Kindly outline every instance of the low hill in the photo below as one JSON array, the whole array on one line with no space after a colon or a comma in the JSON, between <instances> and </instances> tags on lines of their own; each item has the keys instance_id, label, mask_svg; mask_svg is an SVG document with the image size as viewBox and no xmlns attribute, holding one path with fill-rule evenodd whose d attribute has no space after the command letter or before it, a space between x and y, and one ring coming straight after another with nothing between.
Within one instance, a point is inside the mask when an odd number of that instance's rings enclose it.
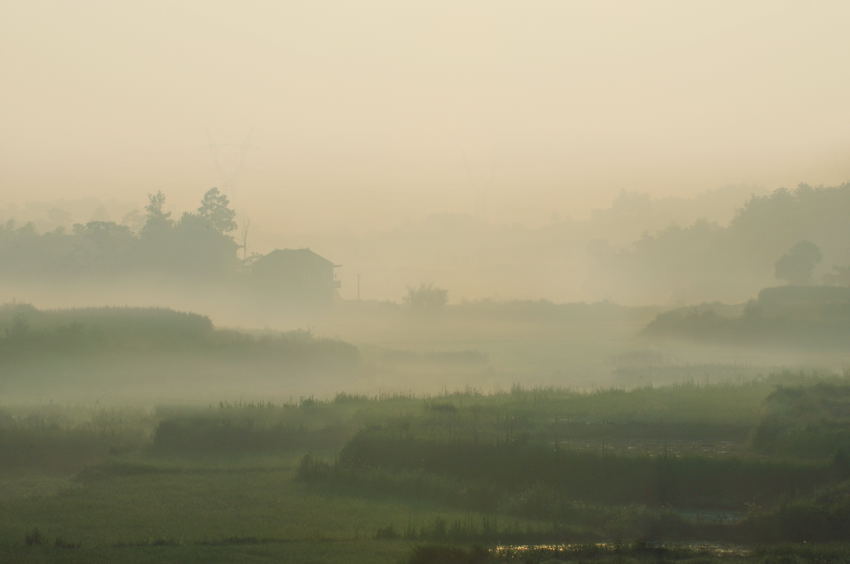
<instances>
[{"instance_id":1,"label":"low hill","mask_svg":"<svg viewBox=\"0 0 850 564\"><path fill-rule=\"evenodd\" d=\"M10 304L0 308L0 392L11 396L36 397L89 397L119 393L140 398L156 386L171 393L188 386L194 396L226 390L243 390L243 396L263 392L287 396L300 394L308 381L314 390L323 379L347 380L360 362L357 348L342 341L318 338L306 331L251 333L215 327L209 318L201 315L156 308L90 308L59 310L40 310L30 305Z\"/></svg>"},{"instance_id":2,"label":"low hill","mask_svg":"<svg viewBox=\"0 0 850 564\"><path fill-rule=\"evenodd\" d=\"M850 337L850 288L830 286L783 286L763 289L757 298L739 306L730 306L722 304L705 304L676 309L659 314L643 331L645 335L656 337L677 338L707 342L751 345L777 345L810 349L845 347Z\"/></svg>"}]
</instances>

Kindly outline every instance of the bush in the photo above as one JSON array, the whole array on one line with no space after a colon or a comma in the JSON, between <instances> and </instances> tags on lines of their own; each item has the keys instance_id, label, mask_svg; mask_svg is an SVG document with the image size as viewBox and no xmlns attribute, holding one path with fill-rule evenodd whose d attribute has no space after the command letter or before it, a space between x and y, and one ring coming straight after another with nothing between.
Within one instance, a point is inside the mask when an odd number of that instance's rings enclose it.
<instances>
[{"instance_id":1,"label":"bush","mask_svg":"<svg viewBox=\"0 0 850 564\"><path fill-rule=\"evenodd\" d=\"M422 310L433 310L441 308L446 305L448 298L448 294L447 290L437 287L430 283L426 284L422 283L417 287L408 287L404 301L411 309Z\"/></svg>"},{"instance_id":2,"label":"bush","mask_svg":"<svg viewBox=\"0 0 850 564\"><path fill-rule=\"evenodd\" d=\"M42 534L38 528L36 528L29 532L25 534L25 544L28 546L45 545L48 539Z\"/></svg>"}]
</instances>

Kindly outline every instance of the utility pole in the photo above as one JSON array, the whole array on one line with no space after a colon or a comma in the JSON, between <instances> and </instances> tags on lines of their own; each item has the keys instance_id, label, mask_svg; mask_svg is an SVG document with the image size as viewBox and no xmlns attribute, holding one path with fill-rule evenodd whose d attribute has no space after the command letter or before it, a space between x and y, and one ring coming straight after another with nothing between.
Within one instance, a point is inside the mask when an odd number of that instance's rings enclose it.
<instances>
[{"instance_id":1,"label":"utility pole","mask_svg":"<svg viewBox=\"0 0 850 564\"><path fill-rule=\"evenodd\" d=\"M242 244L240 245L242 252L242 259L244 263L248 255L248 236L250 224L250 219L246 218L243 226L242 233Z\"/></svg>"}]
</instances>

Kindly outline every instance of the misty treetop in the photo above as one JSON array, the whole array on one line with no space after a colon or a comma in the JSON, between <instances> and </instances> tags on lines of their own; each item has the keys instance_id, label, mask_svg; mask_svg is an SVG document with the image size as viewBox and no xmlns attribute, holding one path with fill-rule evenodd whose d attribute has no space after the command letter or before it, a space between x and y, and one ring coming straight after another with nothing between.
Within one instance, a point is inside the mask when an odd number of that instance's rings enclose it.
<instances>
[{"instance_id":1,"label":"misty treetop","mask_svg":"<svg viewBox=\"0 0 850 564\"><path fill-rule=\"evenodd\" d=\"M83 224L75 224L69 231L62 227L40 235L30 223L17 227L12 219L0 229L0 256L7 267L5 271L7 277L26 278L33 276L96 276L108 273L120 273L137 270L165 270L172 274L199 275L220 274L237 266L236 243L226 233L235 229L234 216L226 197L215 188L207 192L197 213L184 213L176 222L165 208L166 196L161 191L149 196L144 225L136 234L128 226L109 221L93 221Z\"/></svg>"},{"instance_id":2,"label":"misty treetop","mask_svg":"<svg viewBox=\"0 0 850 564\"><path fill-rule=\"evenodd\" d=\"M495 230L477 231L462 221L428 225L423 231L391 233L389 248L378 239L370 239L360 256L356 250L338 251L373 277L406 264L417 264L418 271L435 272L447 244L455 246L458 263L452 271L472 280L482 265L499 265L498 273L519 271L530 285L535 277L548 280L544 288L582 286L586 296L633 304L691 303L709 301L741 302L776 283L850 285L850 222L850 184L830 187L782 189L750 198L726 225L705 220L649 231L630 244L618 239L618 223L627 227L654 213L645 200L622 197L611 210L581 228L576 224L562 232L554 228L535 231ZM174 282L196 282L224 289L231 295L257 296L257 302L289 292L303 302L330 303L338 292L333 263L295 254L263 257L249 256L235 236L238 226L227 196L215 187L206 192L195 209L179 215L168 209L166 196L161 192L150 195L143 216L121 223L100 220L40 233L32 224L17 225L10 221L0 227L0 287L10 290L30 284L59 284L72 281L77 289L108 282L115 289L114 276L123 276L122 284L144 282L144 289L160 288ZM466 241L486 241L493 254L481 261L467 260L478 244L462 248ZM413 307L430 295L439 304L443 298L415 287L404 299ZM493 295L506 291L512 282L510 273L496 284L484 286ZM464 292L449 284L452 295L461 300ZM507 258L516 268L501 268ZM298 293L292 288L309 288L309 292ZM32 299L27 293L8 295ZM438 231L444 239L432 238Z\"/></svg>"},{"instance_id":3,"label":"misty treetop","mask_svg":"<svg viewBox=\"0 0 850 564\"><path fill-rule=\"evenodd\" d=\"M822 255L818 247L813 243L809 241L800 241L795 245L775 263L775 273L777 278L788 281L791 284L808 284L811 280L814 269L822 259Z\"/></svg>"},{"instance_id":4,"label":"misty treetop","mask_svg":"<svg viewBox=\"0 0 850 564\"><path fill-rule=\"evenodd\" d=\"M227 233L235 230L237 226L235 220L236 212L229 208L229 200L225 195L221 193L217 187L214 187L205 193L201 205L198 210L197 215L202 218L215 229L222 233Z\"/></svg>"},{"instance_id":5,"label":"misty treetop","mask_svg":"<svg viewBox=\"0 0 850 564\"><path fill-rule=\"evenodd\" d=\"M18 227L12 219L0 227L0 261L4 266L0 275L0 284L35 284L51 286L69 283L114 284L118 276L122 282L143 280L152 285L186 282L215 286L244 293L262 291L285 300L306 301L311 305L326 304L334 299L336 288L332 263L325 261L330 267L318 277L312 272L295 271L298 265L274 273L271 281L267 272L254 272L253 266L261 256L239 257L240 246L231 235L237 229L236 216L226 195L214 187L205 193L196 212L185 212L176 220L166 208L166 196L161 191L149 195L142 226L136 232L126 225L110 221L93 221L75 225L69 230L62 227L43 233L38 233L31 222ZM288 280L299 280L297 285L287 284Z\"/></svg>"},{"instance_id":6,"label":"misty treetop","mask_svg":"<svg viewBox=\"0 0 850 564\"><path fill-rule=\"evenodd\" d=\"M646 234L632 245L619 249L601 240L588 248L592 261L592 277L597 284L619 298L670 302L720 300L743 301L766 286L775 285L777 281L795 284L820 283L848 285L850 258L850 221L850 183L834 187L813 187L803 184L794 190L782 188L765 195L753 196L737 212L727 226L700 219L687 226L672 225L661 231Z\"/></svg>"},{"instance_id":7,"label":"misty treetop","mask_svg":"<svg viewBox=\"0 0 850 564\"><path fill-rule=\"evenodd\" d=\"M410 308L423 311L437 309L445 306L448 300L448 290L437 287L432 283L423 283L416 287L409 287L405 296L404 301Z\"/></svg>"}]
</instances>

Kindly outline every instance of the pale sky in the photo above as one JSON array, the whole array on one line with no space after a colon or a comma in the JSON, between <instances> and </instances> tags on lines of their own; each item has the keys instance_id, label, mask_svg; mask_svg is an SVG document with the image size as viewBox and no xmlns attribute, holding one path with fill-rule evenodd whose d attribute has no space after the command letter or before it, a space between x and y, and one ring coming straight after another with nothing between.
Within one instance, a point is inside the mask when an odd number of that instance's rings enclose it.
<instances>
[{"instance_id":1,"label":"pale sky","mask_svg":"<svg viewBox=\"0 0 850 564\"><path fill-rule=\"evenodd\" d=\"M5 202L88 197L143 203L147 192L163 189L177 209L191 207L208 186L226 186L240 211L270 231L281 225L296 231L364 231L436 212L472 213L493 221L533 224L553 215L582 216L624 189L679 196L731 184L759 185L834 184L850 180L850 1L682 1L457 0L247 1L0 0L0 193Z\"/></svg>"}]
</instances>

